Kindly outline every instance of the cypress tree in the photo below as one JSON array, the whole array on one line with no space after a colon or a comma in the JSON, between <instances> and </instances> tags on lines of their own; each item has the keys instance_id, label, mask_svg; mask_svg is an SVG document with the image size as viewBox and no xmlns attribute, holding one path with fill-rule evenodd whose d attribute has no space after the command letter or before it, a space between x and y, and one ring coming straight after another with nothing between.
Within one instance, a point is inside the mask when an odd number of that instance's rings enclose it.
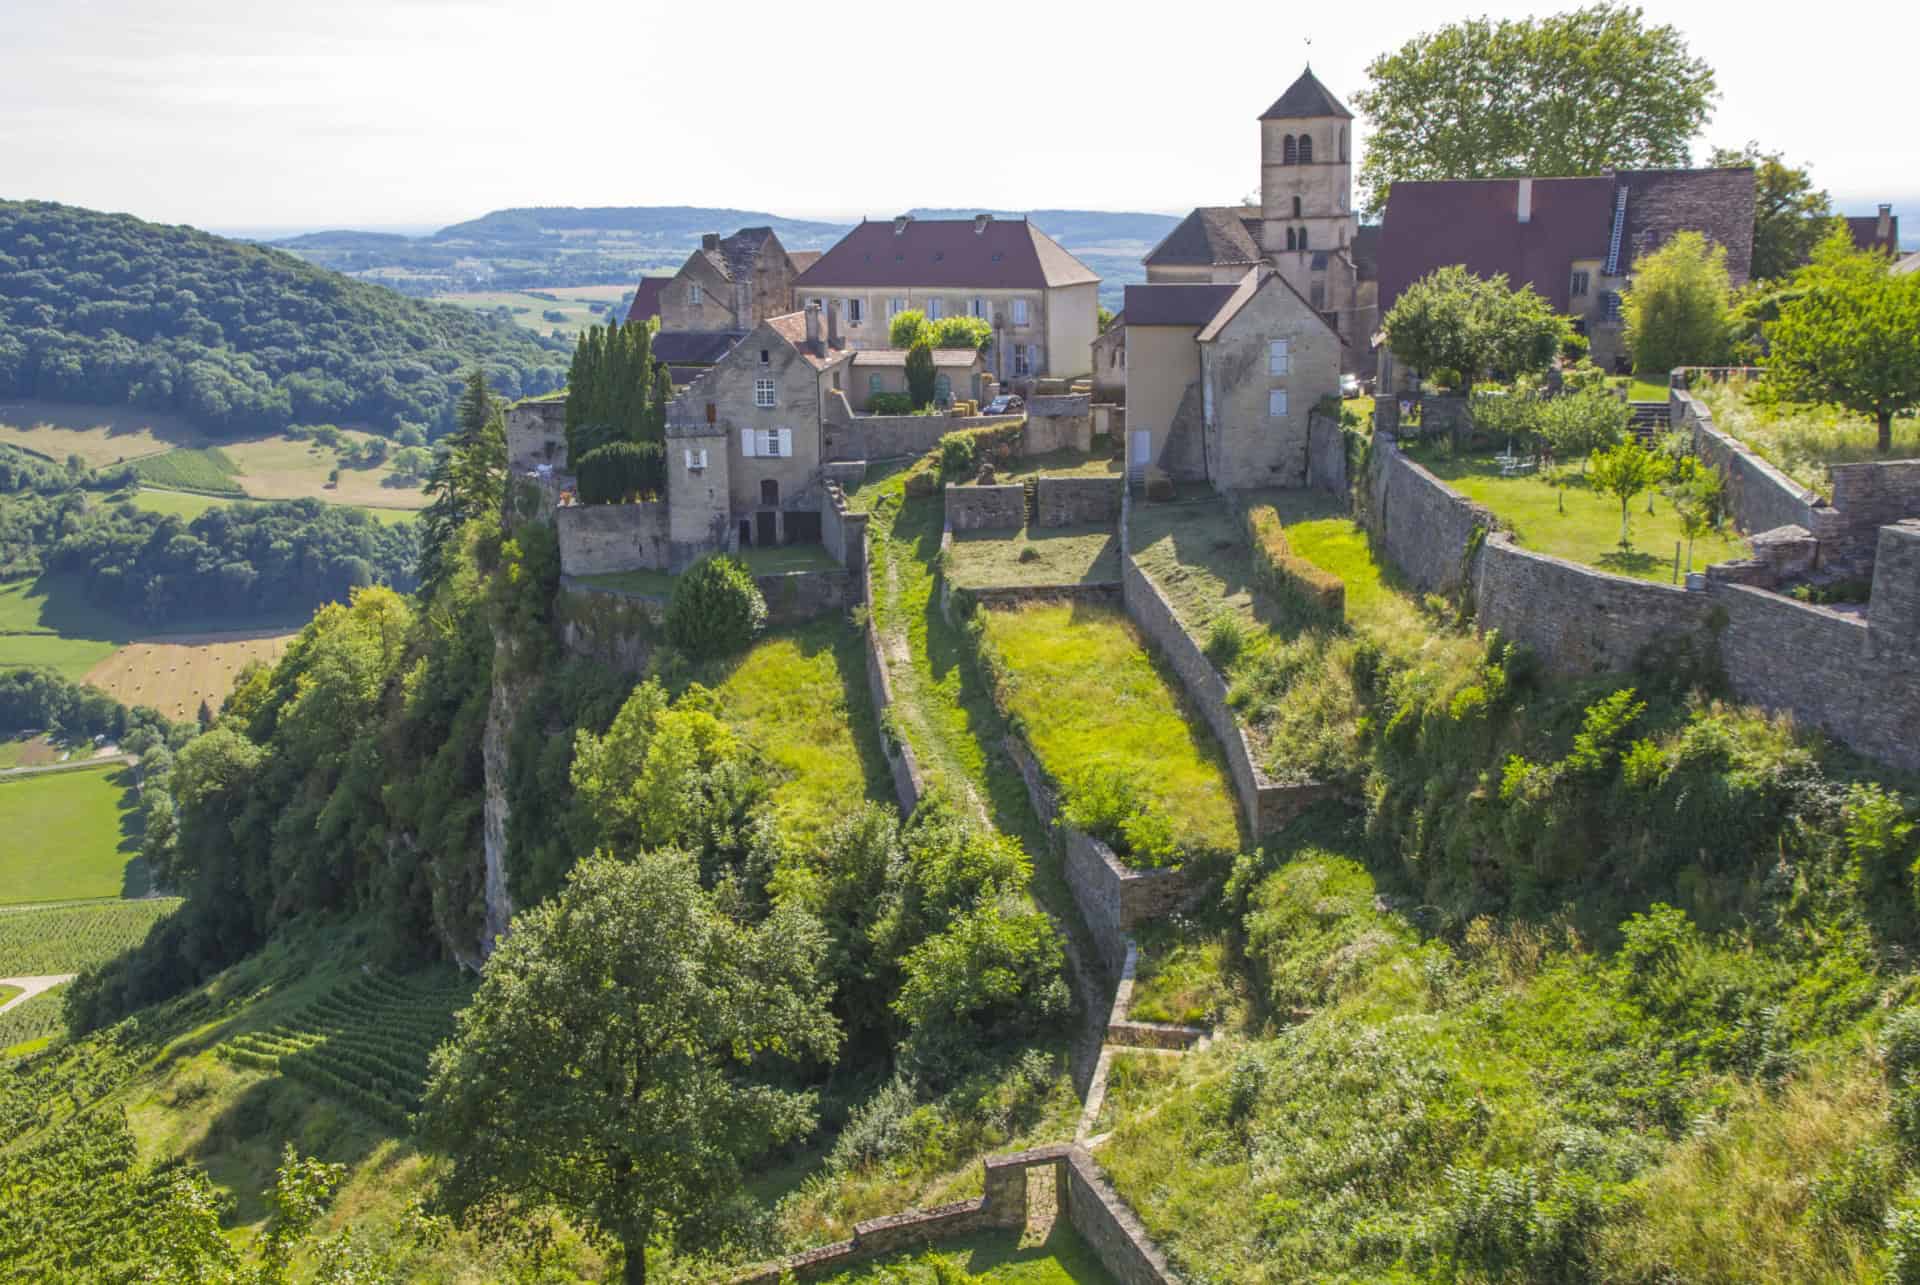
<instances>
[{"instance_id":1,"label":"cypress tree","mask_svg":"<svg viewBox=\"0 0 1920 1285\"><path fill-rule=\"evenodd\" d=\"M657 363L654 369L654 391L649 408L650 413L646 428L648 440L664 443L668 408L673 396L673 387L671 373L666 365Z\"/></svg>"}]
</instances>

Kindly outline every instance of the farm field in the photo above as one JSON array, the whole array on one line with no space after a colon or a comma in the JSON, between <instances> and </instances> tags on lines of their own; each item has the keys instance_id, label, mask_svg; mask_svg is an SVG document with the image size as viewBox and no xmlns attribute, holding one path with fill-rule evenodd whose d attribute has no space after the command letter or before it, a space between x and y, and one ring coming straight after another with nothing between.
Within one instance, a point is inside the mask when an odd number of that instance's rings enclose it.
<instances>
[{"instance_id":1,"label":"farm field","mask_svg":"<svg viewBox=\"0 0 1920 1285\"><path fill-rule=\"evenodd\" d=\"M131 900L103 900L52 905L0 906L0 976L21 976L76 972L108 960L139 943L153 925L177 910L182 899L169 897L145 897Z\"/></svg>"},{"instance_id":2,"label":"farm field","mask_svg":"<svg viewBox=\"0 0 1920 1285\"><path fill-rule=\"evenodd\" d=\"M143 485L132 493L130 500L138 509L176 516L189 523L210 509L236 503L247 503L247 500L163 489L153 486ZM415 520L418 509L375 508L362 506L348 506L359 508L382 524L391 525Z\"/></svg>"},{"instance_id":3,"label":"farm field","mask_svg":"<svg viewBox=\"0 0 1920 1285\"><path fill-rule=\"evenodd\" d=\"M175 721L194 718L203 700L216 713L242 668L253 659L272 664L283 654L297 631L269 630L156 636L132 641L89 669L83 677L88 684L110 694L127 706L149 705Z\"/></svg>"},{"instance_id":4,"label":"farm field","mask_svg":"<svg viewBox=\"0 0 1920 1285\"><path fill-rule=\"evenodd\" d=\"M178 417L126 407L103 407L34 401L0 401L0 442L18 446L59 462L76 453L90 466L98 467L154 455L179 447L196 447L206 444L206 435Z\"/></svg>"},{"instance_id":5,"label":"farm field","mask_svg":"<svg viewBox=\"0 0 1920 1285\"><path fill-rule=\"evenodd\" d=\"M514 323L544 336L557 329L569 338L593 324L606 324L609 318L608 308L618 308L624 298L632 293L633 285L608 284L602 285L541 287L538 291L496 291L454 292L431 296L435 302L449 303L478 312L492 312L505 307ZM557 321L545 316L549 312L559 312L564 318ZM595 302L606 306L596 313L591 306ZM551 294L555 299L540 298L539 294Z\"/></svg>"},{"instance_id":6,"label":"farm field","mask_svg":"<svg viewBox=\"0 0 1920 1285\"><path fill-rule=\"evenodd\" d=\"M86 602L76 578L69 576L44 576L37 579L0 583L0 668L15 666L46 666L77 682L95 665L104 660L129 639L131 629L118 618Z\"/></svg>"},{"instance_id":7,"label":"farm field","mask_svg":"<svg viewBox=\"0 0 1920 1285\"><path fill-rule=\"evenodd\" d=\"M1173 821L1180 840L1192 848L1229 853L1239 848L1237 806L1221 755L1171 676L1155 660L1132 623L1117 609L1079 604L1036 604L1010 610L985 608L983 643L1004 669L1001 697L1021 725L1036 757L1055 779L1065 784L1093 769L1111 769Z\"/></svg>"},{"instance_id":8,"label":"farm field","mask_svg":"<svg viewBox=\"0 0 1920 1285\"><path fill-rule=\"evenodd\" d=\"M395 475L391 467L341 466L338 485L329 487L326 479L336 463L335 453L318 442L271 435L222 444L222 450L235 467L235 481L249 498L272 500L312 498L325 502L385 509L420 509L429 501L421 485L396 486L385 483ZM343 440L366 441L373 435L342 429Z\"/></svg>"},{"instance_id":9,"label":"farm field","mask_svg":"<svg viewBox=\"0 0 1920 1285\"><path fill-rule=\"evenodd\" d=\"M239 496L243 493L234 476L236 470L231 459L218 447L192 448L182 447L142 458L134 463L134 470L144 482L185 491Z\"/></svg>"},{"instance_id":10,"label":"farm field","mask_svg":"<svg viewBox=\"0 0 1920 1285\"><path fill-rule=\"evenodd\" d=\"M1025 528L1018 531L984 531L956 533L949 557L949 572L955 587L1002 587L1086 583L1116 583L1120 580L1119 541L1113 528L1103 527Z\"/></svg>"},{"instance_id":11,"label":"farm field","mask_svg":"<svg viewBox=\"0 0 1920 1285\"><path fill-rule=\"evenodd\" d=\"M1666 582L1673 580L1675 546L1681 545L1682 570L1686 565L1685 537L1672 506L1657 493L1652 496L1653 513L1649 514L1646 493L1629 505L1631 549L1619 549L1621 517L1619 500L1591 488L1576 467L1562 469L1568 475L1563 494L1541 474L1504 477L1491 456L1454 454L1431 448L1407 453L1463 495L1487 507L1510 528L1521 546L1613 573L1643 579ZM1729 525L1724 532L1706 532L1695 541L1691 565L1697 572L1711 563L1748 557L1747 549Z\"/></svg>"},{"instance_id":12,"label":"farm field","mask_svg":"<svg viewBox=\"0 0 1920 1285\"><path fill-rule=\"evenodd\" d=\"M742 656L703 676L719 697L723 718L750 744L767 757L786 778L771 792L776 813L799 834L819 834L862 798L889 801L891 779L879 749L878 733L866 684L862 639L836 616L762 639Z\"/></svg>"},{"instance_id":13,"label":"farm field","mask_svg":"<svg viewBox=\"0 0 1920 1285\"><path fill-rule=\"evenodd\" d=\"M0 833L8 837L0 849L0 903L45 902L95 897L138 896L148 892L148 875L138 852L137 814L133 809L133 774L127 767L118 765L97 769L82 768L18 778L0 778Z\"/></svg>"}]
</instances>

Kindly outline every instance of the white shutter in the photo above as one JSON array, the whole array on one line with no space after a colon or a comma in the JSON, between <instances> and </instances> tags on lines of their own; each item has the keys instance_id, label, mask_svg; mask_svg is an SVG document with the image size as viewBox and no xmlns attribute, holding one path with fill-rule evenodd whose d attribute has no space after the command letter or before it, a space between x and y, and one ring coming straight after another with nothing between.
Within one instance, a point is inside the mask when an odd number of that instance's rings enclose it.
<instances>
[{"instance_id":1,"label":"white shutter","mask_svg":"<svg viewBox=\"0 0 1920 1285\"><path fill-rule=\"evenodd\" d=\"M778 431L778 455L789 458L793 455L792 444L792 430L781 427Z\"/></svg>"},{"instance_id":2,"label":"white shutter","mask_svg":"<svg viewBox=\"0 0 1920 1285\"><path fill-rule=\"evenodd\" d=\"M755 430L750 428L742 428L741 433L741 449L743 456L750 458L758 455Z\"/></svg>"},{"instance_id":3,"label":"white shutter","mask_svg":"<svg viewBox=\"0 0 1920 1285\"><path fill-rule=\"evenodd\" d=\"M685 467L690 470L695 469L694 458L694 451L689 448L684 450L684 455Z\"/></svg>"}]
</instances>

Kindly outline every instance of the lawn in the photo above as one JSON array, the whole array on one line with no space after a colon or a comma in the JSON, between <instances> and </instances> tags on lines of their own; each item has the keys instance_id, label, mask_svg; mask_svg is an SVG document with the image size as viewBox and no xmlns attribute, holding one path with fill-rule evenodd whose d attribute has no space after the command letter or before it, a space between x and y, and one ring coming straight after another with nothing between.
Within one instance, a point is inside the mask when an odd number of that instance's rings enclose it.
<instances>
[{"instance_id":1,"label":"lawn","mask_svg":"<svg viewBox=\"0 0 1920 1285\"><path fill-rule=\"evenodd\" d=\"M1224 932L1205 932L1187 925L1184 932L1166 919L1140 926L1135 932L1139 947L1134 986L1128 1015L1131 1020L1209 1026L1218 1021L1230 998L1226 978L1228 951Z\"/></svg>"},{"instance_id":2,"label":"lawn","mask_svg":"<svg viewBox=\"0 0 1920 1285\"><path fill-rule=\"evenodd\" d=\"M1111 477L1118 479L1124 475L1124 464L1109 451L1092 453L1069 450L1059 450L1038 455L1017 457L1002 465L995 465L998 481L1007 482L1042 476L1055 477Z\"/></svg>"},{"instance_id":3,"label":"lawn","mask_svg":"<svg viewBox=\"0 0 1920 1285\"><path fill-rule=\"evenodd\" d=\"M1011 1230L989 1231L937 1242L926 1249L899 1253L868 1262L832 1275L812 1278L819 1285L947 1285L958 1280L994 1285L1108 1285L1113 1279L1063 1216L1053 1222L1044 1240L1032 1240L1032 1233L1017 1237ZM1041 1181L1036 1170L1029 1178L1029 1184Z\"/></svg>"},{"instance_id":4,"label":"lawn","mask_svg":"<svg viewBox=\"0 0 1920 1285\"><path fill-rule=\"evenodd\" d=\"M1251 556L1242 520L1231 502L1215 497L1198 501L1134 504L1131 508L1130 544L1135 562L1167 596L1189 634L1203 640L1211 621L1225 611L1249 623L1277 624L1271 603L1254 589Z\"/></svg>"},{"instance_id":5,"label":"lawn","mask_svg":"<svg viewBox=\"0 0 1920 1285\"><path fill-rule=\"evenodd\" d=\"M1693 390L1712 413L1716 426L1735 437L1802 485L1830 499L1832 490L1827 471L1830 465L1896 459L1920 458L1920 418L1896 419L1893 425L1893 449L1884 457L1877 452L1877 426L1868 418L1832 406L1773 405L1752 396L1743 381L1724 384L1705 384Z\"/></svg>"},{"instance_id":6,"label":"lawn","mask_svg":"<svg viewBox=\"0 0 1920 1285\"><path fill-rule=\"evenodd\" d=\"M1683 571L1686 566L1685 538L1671 505L1655 492L1650 515L1645 493L1630 504L1631 550L1620 550L1620 501L1588 486L1576 466L1565 466L1564 513L1560 493L1542 474L1502 477L1492 456L1452 454L1440 447L1423 447L1407 453L1456 490L1491 510L1526 548L1622 575L1661 582L1674 580L1674 550L1680 546ZM1723 532L1709 532L1694 542L1692 568L1698 571L1713 563L1748 557L1748 549L1729 527Z\"/></svg>"},{"instance_id":7,"label":"lawn","mask_svg":"<svg viewBox=\"0 0 1920 1285\"><path fill-rule=\"evenodd\" d=\"M234 479L237 471L233 461L218 447L188 448L182 447L138 460L133 467L143 481L157 486L207 494L240 496L244 491Z\"/></svg>"},{"instance_id":8,"label":"lawn","mask_svg":"<svg viewBox=\"0 0 1920 1285\"><path fill-rule=\"evenodd\" d=\"M115 616L86 602L76 577L62 575L0 583L0 666L48 666L72 681L80 681L90 669L116 651L132 635L129 627Z\"/></svg>"},{"instance_id":9,"label":"lawn","mask_svg":"<svg viewBox=\"0 0 1920 1285\"><path fill-rule=\"evenodd\" d=\"M840 571L840 566L820 543L804 543L761 547L755 546L740 549L739 558L755 576L815 571Z\"/></svg>"},{"instance_id":10,"label":"lawn","mask_svg":"<svg viewBox=\"0 0 1920 1285\"><path fill-rule=\"evenodd\" d=\"M1024 528L1018 532L980 531L956 533L947 565L953 584L959 587L995 587L1119 582L1119 539L1111 526L1057 528Z\"/></svg>"},{"instance_id":11,"label":"lawn","mask_svg":"<svg viewBox=\"0 0 1920 1285\"><path fill-rule=\"evenodd\" d=\"M983 640L1005 669L1002 699L1019 722L1037 758L1056 780L1067 784L1095 765L1114 768L1176 825L1182 846L1211 851L1233 852L1240 846L1235 798L1220 752L1186 702L1173 676L1158 664L1130 620L1118 610L1081 604L1036 604L1005 610L986 608Z\"/></svg>"},{"instance_id":12,"label":"lawn","mask_svg":"<svg viewBox=\"0 0 1920 1285\"><path fill-rule=\"evenodd\" d=\"M8 837L0 849L0 903L43 902L147 893L148 878L138 854L139 836L132 769L118 767L67 771L0 780L0 833Z\"/></svg>"},{"instance_id":13,"label":"lawn","mask_svg":"<svg viewBox=\"0 0 1920 1285\"><path fill-rule=\"evenodd\" d=\"M217 713L241 669L255 659L272 664L283 654L297 631L267 630L160 636L134 641L92 666L83 677L88 684L110 694L127 706L148 705L176 721L194 717L203 701Z\"/></svg>"},{"instance_id":14,"label":"lawn","mask_svg":"<svg viewBox=\"0 0 1920 1285\"><path fill-rule=\"evenodd\" d=\"M714 666L701 676L718 694L726 721L771 762L782 779L772 792L775 811L786 828L803 837L819 834L860 799L891 800L891 778L879 748L878 732L865 679L863 638L836 615L766 637L737 659Z\"/></svg>"}]
</instances>

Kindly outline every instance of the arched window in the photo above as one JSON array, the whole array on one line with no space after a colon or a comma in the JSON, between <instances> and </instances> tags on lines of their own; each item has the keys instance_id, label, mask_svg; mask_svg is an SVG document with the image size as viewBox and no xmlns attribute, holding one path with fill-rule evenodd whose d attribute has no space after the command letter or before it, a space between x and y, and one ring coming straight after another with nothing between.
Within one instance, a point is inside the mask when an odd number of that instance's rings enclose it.
<instances>
[{"instance_id":1,"label":"arched window","mask_svg":"<svg viewBox=\"0 0 1920 1285\"><path fill-rule=\"evenodd\" d=\"M1305 227L1300 227L1298 235L1298 249L1304 251L1308 249L1308 229Z\"/></svg>"},{"instance_id":2,"label":"arched window","mask_svg":"<svg viewBox=\"0 0 1920 1285\"><path fill-rule=\"evenodd\" d=\"M1293 217L1297 218L1302 217L1302 198L1296 194L1292 199L1292 211Z\"/></svg>"},{"instance_id":3,"label":"arched window","mask_svg":"<svg viewBox=\"0 0 1920 1285\"><path fill-rule=\"evenodd\" d=\"M1289 134L1284 137L1282 163L1288 165L1296 164L1297 159L1297 146L1295 137Z\"/></svg>"},{"instance_id":4,"label":"arched window","mask_svg":"<svg viewBox=\"0 0 1920 1285\"><path fill-rule=\"evenodd\" d=\"M1298 161L1302 164L1312 163L1312 144L1311 137L1303 134L1298 139Z\"/></svg>"},{"instance_id":5,"label":"arched window","mask_svg":"<svg viewBox=\"0 0 1920 1285\"><path fill-rule=\"evenodd\" d=\"M1286 246L1287 250L1291 251L1296 249L1296 230L1290 227L1286 231Z\"/></svg>"}]
</instances>

